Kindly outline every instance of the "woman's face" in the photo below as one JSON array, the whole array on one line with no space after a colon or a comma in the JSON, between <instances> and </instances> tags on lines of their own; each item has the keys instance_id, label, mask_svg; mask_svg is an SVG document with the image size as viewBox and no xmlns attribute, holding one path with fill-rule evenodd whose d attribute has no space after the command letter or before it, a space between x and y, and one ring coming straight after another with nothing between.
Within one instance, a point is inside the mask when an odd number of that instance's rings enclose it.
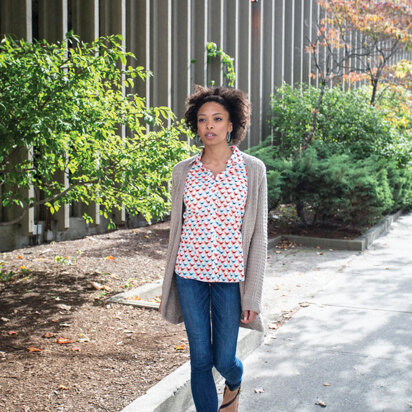
<instances>
[{"instance_id":1,"label":"woman's face","mask_svg":"<svg viewBox=\"0 0 412 412\"><path fill-rule=\"evenodd\" d=\"M229 113L221 104L214 102L207 102L199 108L197 116L197 131L200 138L205 146L211 146L227 144L227 134L233 130L233 125L229 118Z\"/></svg>"}]
</instances>

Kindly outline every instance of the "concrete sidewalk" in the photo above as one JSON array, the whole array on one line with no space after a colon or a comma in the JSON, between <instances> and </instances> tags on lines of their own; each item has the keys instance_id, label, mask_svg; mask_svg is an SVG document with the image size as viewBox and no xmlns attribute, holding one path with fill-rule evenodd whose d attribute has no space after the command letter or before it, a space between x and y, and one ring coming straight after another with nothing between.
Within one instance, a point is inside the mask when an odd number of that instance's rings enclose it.
<instances>
[{"instance_id":1,"label":"concrete sidewalk","mask_svg":"<svg viewBox=\"0 0 412 412\"><path fill-rule=\"evenodd\" d=\"M309 307L303 307L285 324L277 331L268 334L263 345L251 354L244 362L245 372L239 412L272 411L302 412L322 410L344 412L392 411L412 411L412 215L401 216L392 227L389 234L378 239L369 250L351 257L325 289L309 300Z\"/></svg>"}]
</instances>

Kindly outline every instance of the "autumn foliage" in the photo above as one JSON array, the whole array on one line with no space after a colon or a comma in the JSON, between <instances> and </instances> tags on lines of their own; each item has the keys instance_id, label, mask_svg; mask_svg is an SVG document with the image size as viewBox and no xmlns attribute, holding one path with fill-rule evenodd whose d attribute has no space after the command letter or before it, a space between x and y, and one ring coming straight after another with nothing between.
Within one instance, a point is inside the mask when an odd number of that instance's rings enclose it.
<instances>
[{"instance_id":1,"label":"autumn foliage","mask_svg":"<svg viewBox=\"0 0 412 412\"><path fill-rule=\"evenodd\" d=\"M319 21L317 35L310 43L308 50L313 55L318 76L321 80L321 85L330 82L342 81L352 84L366 79L372 86L371 104L375 103L379 82L403 84L407 86L405 71L390 68L400 62L399 55L401 51L412 51L412 7L405 2L397 0L382 1L360 0L353 1L345 0L318 0L319 5L324 9L325 17Z\"/></svg>"}]
</instances>

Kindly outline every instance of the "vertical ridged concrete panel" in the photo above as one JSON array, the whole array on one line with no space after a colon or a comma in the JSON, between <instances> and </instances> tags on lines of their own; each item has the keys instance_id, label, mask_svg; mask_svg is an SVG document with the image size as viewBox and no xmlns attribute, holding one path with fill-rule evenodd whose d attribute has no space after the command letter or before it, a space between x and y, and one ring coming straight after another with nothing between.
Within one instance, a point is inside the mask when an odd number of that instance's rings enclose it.
<instances>
[{"instance_id":1,"label":"vertical ridged concrete panel","mask_svg":"<svg viewBox=\"0 0 412 412\"><path fill-rule=\"evenodd\" d=\"M274 85L277 87L281 86L284 80L284 66L285 58L284 60L285 52L284 54L285 46L285 0L274 0L275 4L274 41Z\"/></svg>"},{"instance_id":2,"label":"vertical ridged concrete panel","mask_svg":"<svg viewBox=\"0 0 412 412\"><path fill-rule=\"evenodd\" d=\"M238 40L239 44L238 53L238 70L237 74L238 80L238 88L239 88L249 95L251 90L251 41L251 4L249 0L240 4L239 9L239 36ZM240 145L240 149L244 149L250 147L249 140L250 134L249 132L246 138Z\"/></svg>"},{"instance_id":3,"label":"vertical ridged concrete panel","mask_svg":"<svg viewBox=\"0 0 412 412\"><path fill-rule=\"evenodd\" d=\"M362 34L358 32L357 39L357 50L358 52L362 50L363 46L362 47L363 41L363 36ZM357 58L357 67L362 71L364 71L366 69L366 65L365 64L361 59ZM358 86L361 86L365 84L364 80L359 82L357 82Z\"/></svg>"},{"instance_id":4,"label":"vertical ridged concrete panel","mask_svg":"<svg viewBox=\"0 0 412 412\"><path fill-rule=\"evenodd\" d=\"M319 47L318 56L318 60L320 68L321 74L323 75L325 74L326 66L326 48L324 47ZM326 14L323 8L319 7L319 27L323 26L321 23L322 19L324 19ZM320 86L320 83L318 83L318 86ZM320 80L320 79L321 78L317 79Z\"/></svg>"},{"instance_id":5,"label":"vertical ridged concrete panel","mask_svg":"<svg viewBox=\"0 0 412 412\"><path fill-rule=\"evenodd\" d=\"M51 43L64 41L68 28L68 4L67 0L39 0L39 39L45 39ZM64 231L70 227L70 204L65 204L51 217L57 221L57 229L60 231ZM55 176L57 180L67 188L69 187L69 180L68 171L58 171Z\"/></svg>"},{"instance_id":6,"label":"vertical ridged concrete panel","mask_svg":"<svg viewBox=\"0 0 412 412\"><path fill-rule=\"evenodd\" d=\"M68 30L68 0L39 0L39 39L45 39L49 42L63 41Z\"/></svg>"},{"instance_id":7,"label":"vertical ridged concrete panel","mask_svg":"<svg viewBox=\"0 0 412 412\"><path fill-rule=\"evenodd\" d=\"M318 28L320 16L320 7L316 0L313 0L312 5L312 26L310 35L311 37L311 42L314 42L316 40L319 27ZM313 87L318 87L318 82L319 80L318 75L319 73L314 61L315 56L311 54L310 56L311 62L311 74L315 75L311 77L310 83ZM319 52L318 47L315 51L317 60L319 58Z\"/></svg>"},{"instance_id":8,"label":"vertical ridged concrete panel","mask_svg":"<svg viewBox=\"0 0 412 412\"><path fill-rule=\"evenodd\" d=\"M351 51L349 52L353 53L356 49L357 43L357 32L352 32L351 39ZM354 55L352 54L349 60L349 71L355 70L354 69L356 66L357 68L357 61ZM356 83L354 84L351 83L353 82L349 82L349 88L356 87Z\"/></svg>"},{"instance_id":9,"label":"vertical ridged concrete panel","mask_svg":"<svg viewBox=\"0 0 412 412\"><path fill-rule=\"evenodd\" d=\"M32 0L1 0L0 5L0 34L2 38L4 34L11 35L17 39L23 39L31 43L32 40ZM30 208L25 214L23 218L18 223L21 227L21 235L26 236L33 234L34 224L34 208ZM18 163L27 160L31 161L33 158L33 153L32 149L21 148L11 158L11 163ZM5 221L11 221L21 215L22 211L20 207L13 206L12 208L4 208L2 213ZM23 199L27 199L34 198L34 187L31 186L27 189L21 189L20 194Z\"/></svg>"},{"instance_id":10,"label":"vertical ridged concrete panel","mask_svg":"<svg viewBox=\"0 0 412 412\"><path fill-rule=\"evenodd\" d=\"M151 41L150 32L151 34L151 0L127 0L126 9L127 9L126 18L126 42L127 50L131 52L136 56L136 60L132 60L128 62L132 67L143 66L147 70L152 70L150 57ZM140 96L146 98L146 105L150 107L150 85L151 79L149 76L145 81L135 78L135 86L127 91L131 93L136 93Z\"/></svg>"},{"instance_id":11,"label":"vertical ridged concrete panel","mask_svg":"<svg viewBox=\"0 0 412 412\"><path fill-rule=\"evenodd\" d=\"M217 47L221 48L225 51L223 28L224 18L224 12L226 0L209 0L208 17L208 32L207 41L216 43ZM208 82L209 86L213 81L216 86L223 86L223 74L224 68L221 63L221 59L217 57L211 59L208 65Z\"/></svg>"},{"instance_id":12,"label":"vertical ridged concrete panel","mask_svg":"<svg viewBox=\"0 0 412 412\"><path fill-rule=\"evenodd\" d=\"M262 139L262 125L261 121L262 117L262 89L263 49L262 45L263 45L262 33L263 29L263 10L265 2L252 3L251 18L251 60L250 73L251 81L250 98L252 105L252 115L249 142L249 147L254 146L260 143Z\"/></svg>"},{"instance_id":13,"label":"vertical ridged concrete panel","mask_svg":"<svg viewBox=\"0 0 412 412\"><path fill-rule=\"evenodd\" d=\"M195 62L191 64L192 84L192 89L195 84L207 86L207 57L206 44L208 40L208 35L207 31L208 23L208 1L202 1L200 2L192 2L191 12L192 10L192 20L191 35L192 39L191 43L192 47L191 52L191 59Z\"/></svg>"},{"instance_id":14,"label":"vertical ridged concrete panel","mask_svg":"<svg viewBox=\"0 0 412 412\"><path fill-rule=\"evenodd\" d=\"M303 0L294 0L295 5L294 10L294 23L292 27L294 31L293 48L293 83L301 83L303 76L302 77L303 71L303 23L304 19L303 12Z\"/></svg>"},{"instance_id":15,"label":"vertical ridged concrete panel","mask_svg":"<svg viewBox=\"0 0 412 412\"><path fill-rule=\"evenodd\" d=\"M312 14L313 10L313 4L314 0L304 0L303 17L303 40L302 73L302 81L309 84L311 83L310 77L311 69L311 53L307 49L309 45L312 34L312 28L313 18Z\"/></svg>"},{"instance_id":16,"label":"vertical ridged concrete panel","mask_svg":"<svg viewBox=\"0 0 412 412\"><path fill-rule=\"evenodd\" d=\"M32 0L0 0L0 36L2 37L6 34L13 35L19 39L24 39L30 42L32 41Z\"/></svg>"},{"instance_id":17,"label":"vertical ridged concrete panel","mask_svg":"<svg viewBox=\"0 0 412 412\"><path fill-rule=\"evenodd\" d=\"M226 40L225 45L226 51L234 60L234 68L237 76L239 65L238 58L239 38L238 34L239 30L239 0L226 0L226 5L224 13L225 17L224 29L224 33ZM238 77L236 76L234 87L238 87ZM227 80L223 83L227 86Z\"/></svg>"},{"instance_id":18,"label":"vertical ridged concrete panel","mask_svg":"<svg viewBox=\"0 0 412 412\"><path fill-rule=\"evenodd\" d=\"M151 29L152 36L151 49L151 56L153 75L151 85L151 105L156 106L164 106L171 107L172 103L171 85L172 77L172 64L171 60L172 46L172 0L153 0L152 4Z\"/></svg>"},{"instance_id":19,"label":"vertical ridged concrete panel","mask_svg":"<svg viewBox=\"0 0 412 412\"><path fill-rule=\"evenodd\" d=\"M92 42L99 37L99 0L72 0L71 4L72 10L72 25L74 33L80 36L81 40L88 43ZM75 215L80 215L80 218L85 213L93 219L93 226L99 225L101 221L100 216L100 206L94 202L90 202L89 205L83 204L76 204L72 206L75 211Z\"/></svg>"},{"instance_id":20,"label":"vertical ridged concrete panel","mask_svg":"<svg viewBox=\"0 0 412 412\"><path fill-rule=\"evenodd\" d=\"M293 71L294 64L294 36L295 32L294 28L295 20L294 14L295 2L294 0L285 0L285 25L284 38L285 36L284 45L284 81L292 85L293 85L294 81L294 76L293 78L294 70Z\"/></svg>"},{"instance_id":21,"label":"vertical ridged concrete panel","mask_svg":"<svg viewBox=\"0 0 412 412\"><path fill-rule=\"evenodd\" d=\"M271 117L270 102L270 97L274 87L274 62L275 58L274 53L274 48L275 40L274 36L275 18L275 2L270 1L268 2L264 2L263 19L263 36L262 43L263 41L262 54L263 61L262 74L262 116L261 120L262 128L261 138L263 140L272 133L272 128L269 122Z\"/></svg>"},{"instance_id":22,"label":"vertical ridged concrete panel","mask_svg":"<svg viewBox=\"0 0 412 412\"><path fill-rule=\"evenodd\" d=\"M119 35L123 38L120 41L121 46L126 49L127 34L126 25L126 0L100 0L99 27L100 35ZM113 213L113 219L116 224L121 224L126 221L126 215L125 208L121 207L120 209L116 209ZM126 134L126 129L124 125L120 125L119 128L118 133L124 138ZM126 90L124 83L122 86L122 92L125 96ZM124 70L125 66L119 62L118 64L120 69ZM122 76L122 80L124 80L124 76Z\"/></svg>"},{"instance_id":23,"label":"vertical ridged concrete panel","mask_svg":"<svg viewBox=\"0 0 412 412\"><path fill-rule=\"evenodd\" d=\"M72 12L72 25L74 33L80 36L81 40L87 42L91 42L99 37L99 0L71 0Z\"/></svg>"},{"instance_id":24,"label":"vertical ridged concrete panel","mask_svg":"<svg viewBox=\"0 0 412 412\"><path fill-rule=\"evenodd\" d=\"M172 65L173 69L172 82L172 92L173 100L172 109L179 120L184 116L184 104L186 97L191 93L191 55L191 0L175 0L173 3L173 40Z\"/></svg>"},{"instance_id":25,"label":"vertical ridged concrete panel","mask_svg":"<svg viewBox=\"0 0 412 412\"><path fill-rule=\"evenodd\" d=\"M348 55L351 51L349 48L348 52L345 57L345 68L344 73L345 75L349 75L350 65L350 58ZM348 36L347 39L349 43L349 46L352 46L353 38L353 32L349 32L347 36ZM342 81L344 90L346 90L350 89L350 84L349 79L346 81Z\"/></svg>"}]
</instances>

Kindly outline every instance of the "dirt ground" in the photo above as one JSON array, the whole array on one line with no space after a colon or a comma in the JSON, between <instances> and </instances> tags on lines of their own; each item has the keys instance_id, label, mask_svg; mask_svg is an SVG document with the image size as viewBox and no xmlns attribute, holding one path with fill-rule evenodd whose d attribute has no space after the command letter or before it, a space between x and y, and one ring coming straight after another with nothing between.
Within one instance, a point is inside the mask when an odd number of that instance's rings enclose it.
<instances>
[{"instance_id":1,"label":"dirt ground","mask_svg":"<svg viewBox=\"0 0 412 412\"><path fill-rule=\"evenodd\" d=\"M158 311L111 303L107 304L106 299L115 294L161 278L163 274L169 228L169 222L164 222L143 228L117 231L76 240L47 244L0 254L1 281L0 287L0 411L119 411L176 368L188 360L188 345L183 325L171 325L162 320ZM339 237L357 237L344 231ZM286 249L290 245L283 241L279 248ZM323 233L307 233L317 237ZM272 236L280 233L271 229Z\"/></svg>"},{"instance_id":2,"label":"dirt ground","mask_svg":"<svg viewBox=\"0 0 412 412\"><path fill-rule=\"evenodd\" d=\"M117 304L105 304L106 298L123 290L162 278L168 234L168 223L160 223L150 227L128 230L120 230L106 234L91 236L81 239L32 247L1 254L3 281L0 286L0 411L115 411L120 410L188 359L188 348L183 326L171 325L162 320L158 311ZM92 280L106 288L98 290L91 285Z\"/></svg>"}]
</instances>

